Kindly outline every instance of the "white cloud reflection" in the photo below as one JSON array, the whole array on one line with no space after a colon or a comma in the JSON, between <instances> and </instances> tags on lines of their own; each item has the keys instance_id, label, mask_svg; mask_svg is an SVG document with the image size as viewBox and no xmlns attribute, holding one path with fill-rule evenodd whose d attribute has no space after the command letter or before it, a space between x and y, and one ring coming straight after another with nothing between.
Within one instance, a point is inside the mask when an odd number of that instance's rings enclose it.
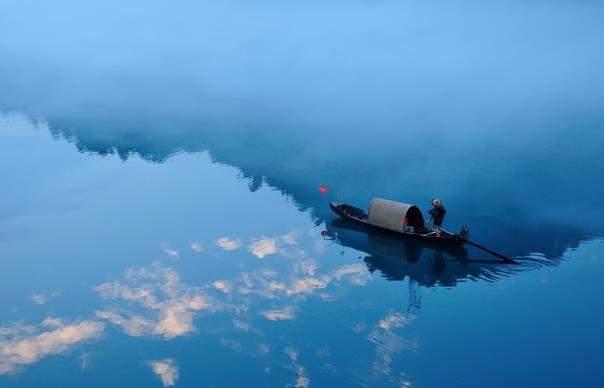
<instances>
[{"instance_id":1,"label":"white cloud reflection","mask_svg":"<svg viewBox=\"0 0 604 388\"><path fill-rule=\"evenodd\" d=\"M273 310L265 311L261 314L267 319L273 321L291 320L294 319L295 312L292 306L281 309L277 309Z\"/></svg>"},{"instance_id":2,"label":"white cloud reflection","mask_svg":"<svg viewBox=\"0 0 604 388\"><path fill-rule=\"evenodd\" d=\"M194 252L198 253L202 253L204 250L203 244L199 242L195 242L191 244L190 247Z\"/></svg>"},{"instance_id":3,"label":"white cloud reflection","mask_svg":"<svg viewBox=\"0 0 604 388\"><path fill-rule=\"evenodd\" d=\"M161 360L151 361L147 361L147 363L151 368L154 373L160 378L164 387L174 386L179 378L179 370L174 360L172 359L163 359Z\"/></svg>"},{"instance_id":4,"label":"white cloud reflection","mask_svg":"<svg viewBox=\"0 0 604 388\"><path fill-rule=\"evenodd\" d=\"M53 299L60 295L60 292L53 292L47 295L41 294L33 294L31 297L32 301L37 304L41 305L45 304L52 299Z\"/></svg>"},{"instance_id":5,"label":"white cloud reflection","mask_svg":"<svg viewBox=\"0 0 604 388\"><path fill-rule=\"evenodd\" d=\"M230 293L232 289L232 286L230 281L222 280L218 280L213 282L213 286L218 290L226 294Z\"/></svg>"},{"instance_id":6,"label":"white cloud reflection","mask_svg":"<svg viewBox=\"0 0 604 388\"><path fill-rule=\"evenodd\" d=\"M232 279L213 280L196 287L184 284L176 271L157 263L145 267L126 269L123 279L102 283L94 289L109 305L94 312L100 321L88 321L67 325L56 319L48 319L38 326L0 327L0 373L10 373L22 365L30 364L50 354L62 353L75 344L100 335L105 324L102 320L112 323L131 336L156 336L166 339L182 336L195 331L194 319L200 311L217 310L216 300L227 299L220 305L234 313L233 327L241 333L263 335L253 324L254 317L273 321L293 321L304 300L312 295L326 299L325 289L343 284L364 285L372 278L363 264L348 264L328 269L321 267L315 252L306 252L298 242L294 233L289 233L277 238L262 237L248 240L253 242L248 247L251 253L260 259L277 253L285 259L273 268L262 268L249 272L244 272ZM407 323L399 316L391 315L381 320L370 334L371 342L380 343L379 359L385 360L391 340L386 333ZM175 385L179 377L178 367L172 359L145 361L166 387ZM300 365L295 352L290 352L291 367L297 374L291 384L298 387L307 387L311 383L304 368ZM224 251L239 249L241 241L223 237L215 242ZM219 342L224 346L235 351L245 350L241 343L224 336ZM272 300L270 306L253 306L260 301L254 295ZM178 257L178 251L164 245L164 252L171 257ZM50 296L35 294L31 299L44 304ZM194 242L190 247L195 252L203 252L203 244ZM252 352L263 355L270 351L268 346L264 345ZM89 354L84 354L80 359L83 369L89 364Z\"/></svg>"},{"instance_id":7,"label":"white cloud reflection","mask_svg":"<svg viewBox=\"0 0 604 388\"><path fill-rule=\"evenodd\" d=\"M297 237L295 232L289 232L281 237L281 240L286 244L291 245L295 245L299 242L297 242Z\"/></svg>"},{"instance_id":8,"label":"white cloud reflection","mask_svg":"<svg viewBox=\"0 0 604 388\"><path fill-rule=\"evenodd\" d=\"M280 238L275 238L261 237L253 240L252 244L249 245L249 251L255 256L259 258L263 258L266 256L279 253L282 256L295 259L305 258L307 255L305 251L299 247L295 232L291 232L281 236Z\"/></svg>"},{"instance_id":9,"label":"white cloud reflection","mask_svg":"<svg viewBox=\"0 0 604 388\"><path fill-rule=\"evenodd\" d=\"M349 282L355 285L364 285L371 279L369 275L366 267L362 264L348 264L350 265L345 265L338 268L333 271L332 275L335 279L340 280L347 278Z\"/></svg>"},{"instance_id":10,"label":"white cloud reflection","mask_svg":"<svg viewBox=\"0 0 604 388\"><path fill-rule=\"evenodd\" d=\"M394 328L402 327L408 325L411 321L411 319L404 315L400 313L391 312L383 319L378 322L378 327L384 330L388 331Z\"/></svg>"},{"instance_id":11,"label":"white cloud reflection","mask_svg":"<svg viewBox=\"0 0 604 388\"><path fill-rule=\"evenodd\" d=\"M305 369L302 367L300 367L296 369L297 374L298 372L298 376L297 378L294 386L297 388L308 388L310 385L310 379L306 376L305 375Z\"/></svg>"},{"instance_id":12,"label":"white cloud reflection","mask_svg":"<svg viewBox=\"0 0 604 388\"><path fill-rule=\"evenodd\" d=\"M93 354L89 352L85 352L79 356L80 365L80 369L83 371L89 369L91 364L92 355Z\"/></svg>"},{"instance_id":13,"label":"white cloud reflection","mask_svg":"<svg viewBox=\"0 0 604 388\"><path fill-rule=\"evenodd\" d=\"M187 286L181 282L178 274L170 268L163 267L156 263L148 267L127 270L123 282L110 282L104 283L97 287L96 291L105 299L125 302L126 306L96 311L97 317L107 320L119 326L128 334L133 336L152 335L158 335L168 339L186 334L194 330L193 322L194 316L197 311L209 309L212 307L211 301L200 288Z\"/></svg>"},{"instance_id":14,"label":"white cloud reflection","mask_svg":"<svg viewBox=\"0 0 604 388\"><path fill-rule=\"evenodd\" d=\"M180 256L179 252L175 249L166 244L164 244L162 248L163 248L164 253L171 258L176 259L180 257Z\"/></svg>"},{"instance_id":15,"label":"white cloud reflection","mask_svg":"<svg viewBox=\"0 0 604 388\"><path fill-rule=\"evenodd\" d=\"M47 297L41 294L33 294L31 298L34 303L41 305L45 304L48 300Z\"/></svg>"},{"instance_id":16,"label":"white cloud reflection","mask_svg":"<svg viewBox=\"0 0 604 388\"><path fill-rule=\"evenodd\" d=\"M318 275L318 265L313 260L303 260L293 264L293 271L283 275L274 271L269 269L265 269L249 273L244 273L236 281L238 286L237 289L240 294L254 294L263 296L270 299L275 299L284 296L307 295L312 294L318 290L324 289L334 282L338 282L347 281L354 285L361 286L366 284L371 278L365 267L361 264L344 265L322 275Z\"/></svg>"},{"instance_id":17,"label":"white cloud reflection","mask_svg":"<svg viewBox=\"0 0 604 388\"><path fill-rule=\"evenodd\" d=\"M417 346L416 342L409 340L396 332L398 330L407 326L413 321L414 316L395 312L391 312L378 322L369 334L368 338L376 347L376 351L375 358L372 364L372 369L375 374L387 377L391 377L392 369L391 364L395 355L405 350L415 350ZM409 382L403 379L403 382Z\"/></svg>"},{"instance_id":18,"label":"white cloud reflection","mask_svg":"<svg viewBox=\"0 0 604 388\"><path fill-rule=\"evenodd\" d=\"M277 243L276 239L265 238L257 240L252 243L249 248L250 252L256 257L261 259L268 255L274 254L278 252Z\"/></svg>"},{"instance_id":19,"label":"white cloud reflection","mask_svg":"<svg viewBox=\"0 0 604 388\"><path fill-rule=\"evenodd\" d=\"M283 350L288 356L291 361L291 365L292 369L296 372L297 376L293 386L297 388L308 388L310 385L310 379L306 375L306 371L304 367L298 363L298 353L296 349L292 347L287 347Z\"/></svg>"},{"instance_id":20,"label":"white cloud reflection","mask_svg":"<svg viewBox=\"0 0 604 388\"><path fill-rule=\"evenodd\" d=\"M239 240L234 240L227 237L222 237L217 240L216 243L220 248L226 251L230 251L238 249L241 245L241 241Z\"/></svg>"},{"instance_id":21,"label":"white cloud reflection","mask_svg":"<svg viewBox=\"0 0 604 388\"><path fill-rule=\"evenodd\" d=\"M104 329L104 323L88 320L67 324L60 320L48 318L38 325L26 326L17 324L0 328L0 374L14 373L21 367L34 363L47 356L64 353L72 347L80 343L99 337Z\"/></svg>"}]
</instances>

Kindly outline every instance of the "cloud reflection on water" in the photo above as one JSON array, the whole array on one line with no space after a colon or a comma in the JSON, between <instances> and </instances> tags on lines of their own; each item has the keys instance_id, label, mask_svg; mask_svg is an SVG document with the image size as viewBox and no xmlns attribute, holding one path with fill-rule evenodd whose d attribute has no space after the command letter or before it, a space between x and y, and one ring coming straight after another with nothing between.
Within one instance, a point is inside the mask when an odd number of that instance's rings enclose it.
<instances>
[{"instance_id":1,"label":"cloud reflection on water","mask_svg":"<svg viewBox=\"0 0 604 388\"><path fill-rule=\"evenodd\" d=\"M198 242L195 242L191 244L190 247L193 251L197 253L201 253L204 251L204 247L202 243Z\"/></svg>"},{"instance_id":2,"label":"cloud reflection on water","mask_svg":"<svg viewBox=\"0 0 604 388\"><path fill-rule=\"evenodd\" d=\"M368 340L375 345L375 357L371 367L374 374L379 378L384 377L398 379L400 376L392 376L392 364L394 356L404 351L413 350L417 349L417 342L408 339L402 335L398 331L412 323L415 317L412 315L391 311L382 319L378 321L368 336ZM397 383L401 386L409 386L410 382L401 377Z\"/></svg>"},{"instance_id":3,"label":"cloud reflection on water","mask_svg":"<svg viewBox=\"0 0 604 388\"><path fill-rule=\"evenodd\" d=\"M147 363L151 368L153 372L160 378L164 387L174 386L179 378L179 370L175 363L174 359L161 359L163 360L149 361Z\"/></svg>"},{"instance_id":4,"label":"cloud reflection on water","mask_svg":"<svg viewBox=\"0 0 604 388\"><path fill-rule=\"evenodd\" d=\"M241 245L241 241L239 240L235 240L231 239L228 237L222 237L217 240L216 243L219 247L226 251L230 251L238 249Z\"/></svg>"},{"instance_id":5,"label":"cloud reflection on water","mask_svg":"<svg viewBox=\"0 0 604 388\"><path fill-rule=\"evenodd\" d=\"M32 364L47 356L64 353L75 345L100 337L104 329L104 324L98 321L86 320L78 322L66 323L59 319L47 318L41 324L26 326L18 323L10 326L0 327L0 374L14 373L21 367Z\"/></svg>"},{"instance_id":6,"label":"cloud reflection on water","mask_svg":"<svg viewBox=\"0 0 604 388\"><path fill-rule=\"evenodd\" d=\"M293 307L289 306L279 310L272 310L266 311L262 313L265 318L272 321L292 320L295 316L295 312Z\"/></svg>"},{"instance_id":7,"label":"cloud reflection on water","mask_svg":"<svg viewBox=\"0 0 604 388\"><path fill-rule=\"evenodd\" d=\"M165 254L171 258L176 259L180 257L180 256L179 252L175 249L166 244L163 246L163 250Z\"/></svg>"},{"instance_id":8,"label":"cloud reflection on water","mask_svg":"<svg viewBox=\"0 0 604 388\"><path fill-rule=\"evenodd\" d=\"M37 293L32 295L31 298L33 302L39 305L43 305L49 302L50 300L60 296L61 292L56 291L49 294L47 294Z\"/></svg>"},{"instance_id":9,"label":"cloud reflection on water","mask_svg":"<svg viewBox=\"0 0 604 388\"><path fill-rule=\"evenodd\" d=\"M293 386L297 388L306 388L310 386L310 380L306 374L306 370L303 366L299 364L298 359L298 352L295 348L291 347L285 347L284 351L291 361L291 368L297 373L297 377Z\"/></svg>"},{"instance_id":10,"label":"cloud reflection on water","mask_svg":"<svg viewBox=\"0 0 604 388\"><path fill-rule=\"evenodd\" d=\"M252 243L249 248L251 253L255 256L260 259L264 258L265 256L277 253L277 244L276 240L267 238L262 238Z\"/></svg>"},{"instance_id":11,"label":"cloud reflection on water","mask_svg":"<svg viewBox=\"0 0 604 388\"><path fill-rule=\"evenodd\" d=\"M181 282L178 274L173 270L156 263L148 267L136 268L126 270L124 282L115 281L103 283L94 289L105 299L126 302L128 308L112 308L96 311L97 317L107 320L119 326L128 334L133 336L152 335L158 335L167 339L187 334L194 330L193 319L196 312L213 308L211 299L199 288L187 286Z\"/></svg>"},{"instance_id":12,"label":"cloud reflection on water","mask_svg":"<svg viewBox=\"0 0 604 388\"><path fill-rule=\"evenodd\" d=\"M262 262L267 264L255 270L241 272L230 278L215 280L192 286L184 283L177 270L156 262L147 266L126 269L122 279L104 282L93 289L100 297L112 304L94 311L96 318L107 321L119 327L128 335L136 337L149 336L168 340L197 331L194 319L201 311L212 312L222 311L233 316L234 333L269 339L278 343L272 347L284 347L289 360L286 368L295 374L293 386L306 387L310 385L308 371L300 362L297 351L285 340L262 330L262 321L293 321L304 308L303 303L307 297L318 296L324 299L326 289L343 285L365 286L371 277L362 263L326 266L315 251L310 253L298 246L292 232L274 240L275 260ZM0 373L13 373L19 366L31 364L48 355L62 353L73 345L99 336L105 327L102 321L90 320L68 325L59 320L48 319L38 326L20 326L4 327L0 333ZM176 385L179 378L179 369L173 358L145 361L166 387ZM266 343L251 347L227 333L220 336L219 343L232 351L249 353L253 357L265 356L271 349ZM386 318L378 325L383 331L402 326L399 316ZM250 238L249 241L261 242L264 238ZM87 358L81 360L83 366L88 364ZM311 248L316 237L311 237ZM42 330L42 334L34 334Z\"/></svg>"}]
</instances>

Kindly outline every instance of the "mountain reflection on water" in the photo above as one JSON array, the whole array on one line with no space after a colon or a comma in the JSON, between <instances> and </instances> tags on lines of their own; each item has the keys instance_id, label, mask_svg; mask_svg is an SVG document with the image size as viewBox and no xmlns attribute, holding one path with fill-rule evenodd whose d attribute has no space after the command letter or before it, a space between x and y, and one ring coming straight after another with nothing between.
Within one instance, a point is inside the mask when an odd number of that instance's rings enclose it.
<instances>
[{"instance_id":1,"label":"mountain reflection on water","mask_svg":"<svg viewBox=\"0 0 604 388\"><path fill-rule=\"evenodd\" d=\"M594 193L604 191L604 182L599 178L604 167L604 158L593 159L593 152L574 153L566 144L585 142L583 147L593 147L593 138L571 138L570 131L550 129L546 136L556 139L556 144L543 144L542 128L535 129L532 137L519 139L489 144L493 135L475 134L476 138L463 141L448 137L444 133L406 127L404 136L392 134L380 138L379 131L370 138L348 134L346 130L334 128L327 132L314 128L298 131L280 127L272 129L261 122L234 129L217 122L218 129L207 124L191 127L191 123L170 123L163 127L160 120L132 126L127 122L103 122L102 127L89 126L89 122L77 120L73 122L58 120L55 126L51 120L47 124L53 136L73 142L80 151L101 155L117 154L125 161L132 155L140 155L143 159L160 163L177 153L208 151L215 162L236 167L249 182L250 192L265 184L271 186L290 198L302 210L310 210L316 224L333 219L325 197L316 194L319 185L326 182L330 189L329 197L364 208L374 195L414 203L426 209L432 196L444 198L449 209L446 223L456 230L463 224L468 224L472 235L484 244L504 250L507 255L524 257L536 253L555 263L567 248L576 248L580 242L604 231L604 213ZM579 174L568 170L571 163L589 166ZM579 214L591 214L590 223L586 224ZM520 129L508 128L511 135Z\"/></svg>"},{"instance_id":2,"label":"mountain reflection on water","mask_svg":"<svg viewBox=\"0 0 604 388\"><path fill-rule=\"evenodd\" d=\"M546 213L526 202L539 194L527 192L503 213L494 206L498 199L470 205L446 178L443 195L452 215L446 223L468 222L477 241L529 260L518 266L504 265L471 248L433 246L416 241L402 240L349 223L328 213L327 201L335 195L356 204L368 199L372 191L395 198L412 197L430 198L431 194L420 184L429 178L399 170L384 180L381 150L363 154L362 162L341 153L337 160L319 155L288 166L289 147L277 143L280 137L260 131L259 136L270 137L271 151L263 150L264 143L251 147L256 152L242 152L250 138L231 136L198 138L193 130L156 138L147 136L144 144L137 144L143 133L127 128L124 143L119 140L124 132L122 125L104 127L104 131L87 130L86 122L64 124L68 131L48 120L36 124L44 133L47 129L55 140L73 142L86 158L118 154L125 163L138 154L150 168L208 150L213 166L234 166L239 176L247 181L250 197L264 190L277 190L289 203L312 218L312 231L284 231L241 238L227 235L211 240L190 242L187 253L220 256L245 251L262 261L275 257L290 260L237 268L227 264L213 276L197 279L193 286L184 282L177 268L158 262L125 268L122 276L102 281L92 274L85 274L99 299L93 310L77 312L78 319L48 317L31 324L12 323L2 326L0 373L12 375L53 355L69 353L72 348L81 349L80 362L83 371L94 361L94 350L108 333L122 333L128 337L172 341L187 337L186 352L210 335L222 350L211 350L216 355L228 350L230 357L245 357L247 365L252 361L263 374L246 374L259 384L290 381L295 386L308 386L312 380L323 383L342 381L341 371L361 385L412 384L409 376L398 365L417 351L419 338L425 338L421 328L412 329L416 318L431 301L421 288L454 287L468 280L493 282L522 272L559 264L564 256L597 233L597 222L587 229L578 222L552 222ZM341 322L350 332L339 339L363 355L360 359L349 359L341 347L327 346L321 337L305 336L304 340L284 327L266 326L272 322L295 322L296 327L322 327L334 313L348 316ZM164 386L193 383L180 379L191 360L172 357L173 352L143 356L144 367L154 373ZM354 290L369 286L376 271L389 281L407 281L407 289L397 288L398 301L385 310ZM185 256L182 245L161 243L165 256L175 261ZM209 378L227 384L242 384L237 376ZM32 297L43 305L54 298L52 292ZM325 197L316 190L321 182L328 182L331 192ZM471 197L488 197L488 193L473 185ZM28 123L22 115L8 114L4 120ZM336 301L359 298L342 311ZM426 151L401 155L401 161L419 157ZM219 370L225 367L218 361L205 360ZM221 204L235 211L245 204ZM344 172L346 163L361 169ZM519 213L519 209L535 209L535 213ZM200 271L186 263L183 270ZM200 330L195 322L203 320L206 326ZM373 349L368 350L362 340L368 340ZM315 361L324 365L319 369L312 366ZM279 229L278 212L273 226ZM127 358L132 351L127 349L122 357ZM220 148L228 143L233 150Z\"/></svg>"},{"instance_id":3,"label":"mountain reflection on water","mask_svg":"<svg viewBox=\"0 0 604 388\"><path fill-rule=\"evenodd\" d=\"M53 137L74 143L79 151L104 156L117 154L124 162L134 155L153 163L162 163L181 152L194 153L208 150L213 162L236 167L248 182L250 193L265 185L277 189L301 210L309 210L316 225L326 223L328 232L335 231L335 242L369 254L365 260L371 272L379 267L388 280L403 280L406 276L423 286L454 286L457 281L466 278L493 280L512 273L545 265L556 265L566 250L578 247L581 242L598 235L601 227L597 216L589 226L577 219L550 219L552 207L560 211L559 215L575 212L577 205L585 206L589 203L582 195L592 196L592 190L578 191L565 185L546 195L542 193L543 186L553 186L553 181L535 185L533 172L522 182L518 176L534 168L533 160L512 160L498 156L515 150L514 142L493 156L491 169L515 171L513 183L506 176L494 178L490 169L482 169L482 153L477 153L473 168L459 172L458 187L444 175L445 167L458 161L441 148L442 153L429 153L417 143L427 140L420 130L406 136L388 138L392 142L387 149L367 147L367 139L361 138L365 147L354 143L355 139L349 135L342 143L353 149L363 149L362 155L343 153L337 149L341 142L329 143L335 151L316 154L311 147L312 157L295 152L303 142L318 142L319 150L326 146L320 138L291 140L281 128L275 131L265 129L234 134L228 130L223 133L212 129L179 127L176 131L158 125L156 121L130 126L129 122L102 121L102 128L93 122L77 120L73 122L57 120L57 127L51 122L43 121ZM424 185L434 186L439 180L443 186L433 191L446 198L449 209L448 223L468 223L471 227L471 236L487 246L496 247L510 256L528 259L528 263L516 269L498 263L483 252L467 248L426 247L424 243L398 239L355 226L334 216L327 206L328 199L335 198L357 204L379 195L404 200L415 197L420 205L432 196ZM539 149L540 157L552 160L551 173L540 179L559 179L552 171L559 167L561 148ZM438 166L434 175L427 167L421 175L411 170L424 158L433 166ZM454 140L451 145L459 155L472 152L474 141L464 150ZM327 197L316 192L320 182L328 182L331 191ZM474 173L473 179L486 185L467 187L467 176ZM522 191L522 195L505 198L503 193L511 191ZM554 199L572 195L574 199L556 203ZM593 177L592 185L600 186L602 182ZM502 191L496 198L491 196L493 190ZM540 203L540 196L551 198L545 203ZM602 211L593 203L592 212ZM469 204L468 198L482 198ZM445 261L443 255L448 256L455 261ZM548 156L544 152L557 153Z\"/></svg>"}]
</instances>

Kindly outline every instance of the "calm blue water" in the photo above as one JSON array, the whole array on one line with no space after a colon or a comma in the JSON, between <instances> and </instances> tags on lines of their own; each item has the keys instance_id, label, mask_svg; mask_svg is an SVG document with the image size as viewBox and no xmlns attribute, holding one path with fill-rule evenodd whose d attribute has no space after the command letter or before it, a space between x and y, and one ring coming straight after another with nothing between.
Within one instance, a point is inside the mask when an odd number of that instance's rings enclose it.
<instances>
[{"instance_id":1,"label":"calm blue water","mask_svg":"<svg viewBox=\"0 0 604 388\"><path fill-rule=\"evenodd\" d=\"M398 386L403 387L601 386L603 350L604 211L600 203L604 189L604 67L602 6L596 3L395 3L299 3L187 2L173 6L158 2L79 2L63 0L47 4L9 0L0 5L0 263L0 387ZM444 225L453 231L468 223L472 239L522 261L521 265L506 265L473 248L444 249L368 231L337 219L327 204L336 199L364 208L374 195L414 203L427 212L430 199L438 195L449 209ZM327 183L327 195L317 189Z\"/></svg>"}]
</instances>

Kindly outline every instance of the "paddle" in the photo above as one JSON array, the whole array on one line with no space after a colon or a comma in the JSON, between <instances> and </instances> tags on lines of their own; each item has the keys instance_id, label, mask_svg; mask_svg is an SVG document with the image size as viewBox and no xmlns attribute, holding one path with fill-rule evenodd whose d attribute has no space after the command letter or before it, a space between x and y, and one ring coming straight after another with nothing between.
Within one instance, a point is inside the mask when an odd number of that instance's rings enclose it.
<instances>
[{"instance_id":1,"label":"paddle","mask_svg":"<svg viewBox=\"0 0 604 388\"><path fill-rule=\"evenodd\" d=\"M505 262L507 262L511 264L519 264L519 262L513 259L507 257L497 252L471 241L464 238L461 238L464 242L473 246L489 253L501 259Z\"/></svg>"},{"instance_id":2,"label":"paddle","mask_svg":"<svg viewBox=\"0 0 604 388\"><path fill-rule=\"evenodd\" d=\"M519 262L515 260L505 256L499 253L467 239L448 231L438 226L433 225L433 227L451 236L455 236L466 243L491 254L494 256L499 258L505 262L512 264L519 264Z\"/></svg>"}]
</instances>

